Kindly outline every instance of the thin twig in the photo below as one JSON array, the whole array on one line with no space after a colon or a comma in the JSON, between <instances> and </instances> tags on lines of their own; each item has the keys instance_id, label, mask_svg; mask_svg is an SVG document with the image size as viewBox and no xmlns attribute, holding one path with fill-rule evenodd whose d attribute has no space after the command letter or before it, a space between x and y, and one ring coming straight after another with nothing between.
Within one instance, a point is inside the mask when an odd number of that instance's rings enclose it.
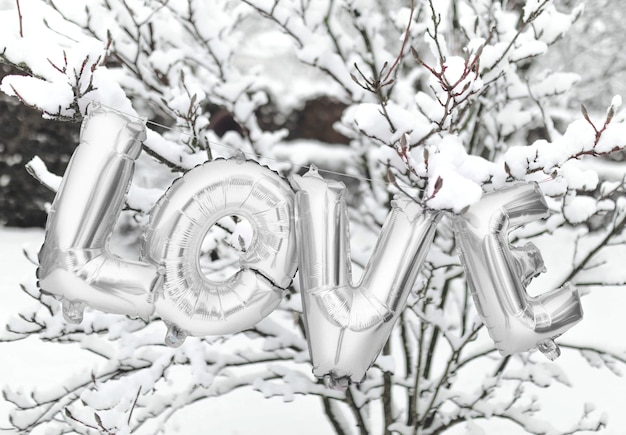
<instances>
[{"instance_id":1,"label":"thin twig","mask_svg":"<svg viewBox=\"0 0 626 435\"><path fill-rule=\"evenodd\" d=\"M18 13L19 21L19 31L20 37L24 38L23 31L23 18L21 13L20 0L16 0L17 9Z\"/></svg>"},{"instance_id":2,"label":"thin twig","mask_svg":"<svg viewBox=\"0 0 626 435\"><path fill-rule=\"evenodd\" d=\"M129 426L130 424L133 412L137 404L137 402L141 392L141 385L138 389L137 393L132 406L129 412L128 420L127 422Z\"/></svg>"},{"instance_id":3,"label":"thin twig","mask_svg":"<svg viewBox=\"0 0 626 435\"><path fill-rule=\"evenodd\" d=\"M616 222L612 230L586 255L584 259L580 261L578 265L572 269L572 270L562 282L561 286L565 285L565 283L573 279L579 272L583 271L586 266L589 262L600 250L606 246L610 239L620 233L626 226L626 215L620 222Z\"/></svg>"},{"instance_id":4,"label":"thin twig","mask_svg":"<svg viewBox=\"0 0 626 435\"><path fill-rule=\"evenodd\" d=\"M413 19L414 12L415 8L414 4L414 0L411 0L410 12L409 19L406 29L405 33L399 53L394 62L383 79L382 80L383 83L387 82L393 72L400 62L404 55L404 51L405 47L410 35L410 30Z\"/></svg>"}]
</instances>

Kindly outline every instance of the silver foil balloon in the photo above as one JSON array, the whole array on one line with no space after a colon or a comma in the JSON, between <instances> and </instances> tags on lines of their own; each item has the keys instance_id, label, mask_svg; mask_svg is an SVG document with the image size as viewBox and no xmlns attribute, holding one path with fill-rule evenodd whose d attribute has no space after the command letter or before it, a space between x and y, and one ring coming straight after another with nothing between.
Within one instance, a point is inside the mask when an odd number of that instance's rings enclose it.
<instances>
[{"instance_id":1,"label":"silver foil balloon","mask_svg":"<svg viewBox=\"0 0 626 435\"><path fill-rule=\"evenodd\" d=\"M274 172L254 162L241 159L210 161L191 170L175 181L154 207L146 232L142 251L144 258L163 268L163 286L156 299L156 312L169 326L166 343L172 346L179 346L187 334L196 336L234 333L251 327L266 316L278 306L286 287L290 285L296 270L296 249L293 225L293 192L288 183ZM240 260L240 271L224 281L214 281L205 276L200 267L199 258L202 242L210 228L221 218L234 215L242 217L250 223L253 233L250 245Z\"/></svg>"},{"instance_id":2,"label":"silver foil balloon","mask_svg":"<svg viewBox=\"0 0 626 435\"><path fill-rule=\"evenodd\" d=\"M345 185L335 181L326 181L313 169L303 176L293 176L292 184L296 190L296 227L299 250L299 275L308 343L315 376L325 379L333 388L345 388L349 383L361 381L385 344L414 284L432 242L440 216L439 212L425 210L407 197L392 201L392 210L385 221L376 245L359 283L355 285L351 283L351 265L349 247L348 221L345 202Z\"/></svg>"},{"instance_id":3,"label":"silver foil balloon","mask_svg":"<svg viewBox=\"0 0 626 435\"><path fill-rule=\"evenodd\" d=\"M544 197L536 183L527 183L513 186L486 194L462 215L453 217L457 245L468 283L479 313L502 356L537 348L553 361L560 355L560 350L553 340L582 319L583 314L579 295L576 289L568 283L561 288L533 297L527 294L526 287L532 278L545 271L541 254L532 242L520 248L512 248L508 240L509 232L519 226L546 217L548 210Z\"/></svg>"},{"instance_id":4,"label":"silver foil balloon","mask_svg":"<svg viewBox=\"0 0 626 435\"><path fill-rule=\"evenodd\" d=\"M45 240L39 254L38 280L42 292L53 294L62 299L64 316L67 320L76 323L81 322L85 305L107 312L145 318L149 317L155 310L150 295L159 282L159 275L155 266L135 261L128 261L111 254L108 249L108 240L122 209L133 173L135 160L141 152L141 141L145 139L145 128L143 123L132 120L115 112L96 107L84 121L81 129L80 142L71 159L49 214L46 229Z\"/></svg>"}]
</instances>

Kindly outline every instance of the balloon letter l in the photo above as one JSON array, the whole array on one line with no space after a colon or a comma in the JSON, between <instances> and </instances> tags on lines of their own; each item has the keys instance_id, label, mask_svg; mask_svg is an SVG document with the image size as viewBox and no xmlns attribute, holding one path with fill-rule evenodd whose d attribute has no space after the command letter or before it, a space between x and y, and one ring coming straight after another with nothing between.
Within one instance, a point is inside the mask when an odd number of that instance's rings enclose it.
<instances>
[{"instance_id":1,"label":"balloon letter l","mask_svg":"<svg viewBox=\"0 0 626 435\"><path fill-rule=\"evenodd\" d=\"M78 323L82 320L84 304L107 312L147 318L154 312L154 305L151 299L152 288L159 283L159 275L155 266L135 261L127 261L111 254L108 250L108 240L122 209L132 176L135 162L141 151L141 142L145 137L145 128L142 122L133 121L112 111L96 107L85 120L81 132L80 143L69 164L52 206L48 219L44 243L39 254L38 281L43 292L53 294L62 298L64 315L68 321Z\"/></svg>"}]
</instances>

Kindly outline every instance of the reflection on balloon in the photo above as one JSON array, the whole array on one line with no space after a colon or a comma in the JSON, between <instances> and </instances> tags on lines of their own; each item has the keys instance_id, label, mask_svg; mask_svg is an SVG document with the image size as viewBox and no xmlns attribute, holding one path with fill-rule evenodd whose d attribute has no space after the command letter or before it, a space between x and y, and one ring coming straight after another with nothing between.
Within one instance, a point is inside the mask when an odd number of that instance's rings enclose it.
<instances>
[{"instance_id":1,"label":"reflection on balloon","mask_svg":"<svg viewBox=\"0 0 626 435\"><path fill-rule=\"evenodd\" d=\"M147 318L155 311L150 295L159 282L159 275L155 266L144 263L125 260L111 254L108 249L108 240L123 206L133 173L135 160L140 154L142 141L145 137L145 125L113 112L96 107L84 121L81 131L80 143L69 164L52 206L48 219L44 243L39 254L39 267L37 273L41 291L62 297L64 315L69 322L80 323L85 305L111 313L125 314L135 317Z\"/></svg>"},{"instance_id":2,"label":"reflection on balloon","mask_svg":"<svg viewBox=\"0 0 626 435\"><path fill-rule=\"evenodd\" d=\"M395 199L359 284L352 284L350 263L348 222L345 200L346 188L342 183L324 180L314 168L303 176L292 177L296 196L288 183L270 169L245 159L216 160L197 167L180 177L156 203L143 237L142 262L122 259L109 253L108 240L121 212L145 134L144 124L98 107L84 120L80 143L71 160L49 214L44 244L39 254L38 280L42 291L62 298L64 315L68 321L81 322L85 306L146 319L155 312L169 325L165 343L178 347L187 335L230 334L252 327L277 307L298 266L307 338L315 375L338 389L362 380L387 340L428 253L442 212L427 210L406 197ZM536 183L526 183L489 193L460 216L452 217L459 252L477 308L498 350L505 355L537 348L552 360L561 353L553 340L583 318L578 291L570 285L531 298L525 289L532 279L545 270L539 250L532 244L513 248L507 239L511 229L547 216L547 205ZM252 234L250 245L239 258L239 270L226 280L207 278L199 266L202 241L216 223L225 216L237 216L249 222Z\"/></svg>"},{"instance_id":3,"label":"reflection on balloon","mask_svg":"<svg viewBox=\"0 0 626 435\"><path fill-rule=\"evenodd\" d=\"M251 161L234 159L212 161L191 170L178 179L161 198L152 210L150 222L146 230L142 252L145 259L163 268L163 287L155 301L157 314L169 325L165 343L172 346L179 346L187 335L229 334L252 327L277 307L285 289L292 281L296 268L295 233L293 229L293 191L287 183L274 172ZM210 228L223 217L236 215L246 219L252 227L253 236L249 247L240 259L240 269L235 275L221 282L210 279L202 272L199 262L201 244Z\"/></svg>"},{"instance_id":4,"label":"reflection on balloon","mask_svg":"<svg viewBox=\"0 0 626 435\"><path fill-rule=\"evenodd\" d=\"M461 216L454 216L454 223L457 245L468 283L480 315L501 355L505 355L537 348L553 361L560 355L560 350L553 340L582 319L582 308L577 290L568 283L561 288L533 297L527 294L526 287L532 278L545 270L539 250L531 242L520 248L512 248L508 240L508 233L517 227L547 216L548 209L537 183L526 183L503 189L487 194L476 204L472 206Z\"/></svg>"},{"instance_id":5,"label":"reflection on balloon","mask_svg":"<svg viewBox=\"0 0 626 435\"><path fill-rule=\"evenodd\" d=\"M440 216L439 212L427 211L408 198L396 199L388 216L361 280L356 286L351 283L348 224L345 200L345 187L342 183L325 180L313 169L304 175L293 177L292 184L296 190L296 227L299 250L299 273L307 337L315 376L326 379L333 388L345 388L351 382L360 382L388 339L395 321L405 306L406 300L431 245Z\"/></svg>"}]
</instances>

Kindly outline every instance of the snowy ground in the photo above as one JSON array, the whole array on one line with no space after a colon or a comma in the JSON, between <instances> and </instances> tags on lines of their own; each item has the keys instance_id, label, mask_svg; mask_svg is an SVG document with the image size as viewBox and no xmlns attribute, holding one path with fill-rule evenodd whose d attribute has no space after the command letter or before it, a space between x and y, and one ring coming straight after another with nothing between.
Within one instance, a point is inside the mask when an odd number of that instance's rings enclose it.
<instances>
[{"instance_id":1,"label":"snowy ground","mask_svg":"<svg viewBox=\"0 0 626 435\"><path fill-rule=\"evenodd\" d=\"M322 416L322 409L318 399L301 397L290 403L284 403L281 398L265 399L258 393L248 390L240 390L226 397L200 403L174 417L166 426L166 434L216 434L225 435L264 434L285 435L292 434L297 426L299 434L319 434L330 433L330 428ZM21 341L0 344L0 385L15 388L34 385L42 387L55 385L61 380L70 377L73 372L90 366L98 358L72 345L58 345L29 339ZM43 241L43 231L38 229L13 229L0 226L0 323L4 324L6 319L22 307L35 302L19 289L19 283L23 278L35 273L35 266L28 262L21 252L24 247L38 247ZM0 398L0 432L7 427L10 404ZM145 433L151 433L155 428L148 428Z\"/></svg>"},{"instance_id":2,"label":"snowy ground","mask_svg":"<svg viewBox=\"0 0 626 435\"><path fill-rule=\"evenodd\" d=\"M330 427L323 417L320 403L317 399L301 397L289 404L279 399L266 400L251 390L242 390L228 396L198 403L171 420L165 429L167 434L288 434L331 434ZM543 407L542 414L557 427L559 421L571 420L582 413L580 406L573 408L572 403L590 402L609 416L606 434L622 434L626 425L626 379L614 376L607 369L591 369L576 353L565 351L558 362L566 371L573 388L558 385L539 391L539 400ZM74 347L62 345L63 352L58 352L59 346L30 339L17 342L0 344L0 384L17 388L35 385L41 386L52 385L69 376L75 371L89 366L97 358ZM608 343L618 349L626 349L626 341L622 332L626 323L626 288L606 288L594 290L584 298L585 320L560 340L581 344ZM0 323L25 305L35 303L19 290L19 283L24 277L34 273L35 267L27 261L21 253L24 246L37 246L42 242L43 231L5 228L0 227ZM0 400L0 428L7 427L10 404ZM550 257L546 247L541 247L546 258ZM495 428L488 433L503 433ZM455 433L464 433L464 428L460 427Z\"/></svg>"}]
</instances>

